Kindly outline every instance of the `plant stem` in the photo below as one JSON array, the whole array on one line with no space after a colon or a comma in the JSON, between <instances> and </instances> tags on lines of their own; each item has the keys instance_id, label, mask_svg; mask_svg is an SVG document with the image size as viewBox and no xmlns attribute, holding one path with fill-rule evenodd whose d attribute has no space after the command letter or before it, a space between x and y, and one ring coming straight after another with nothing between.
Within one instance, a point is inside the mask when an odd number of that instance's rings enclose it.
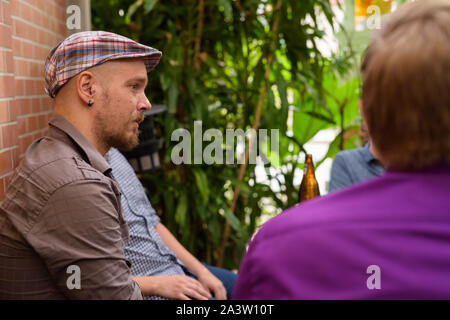
<instances>
[{"instance_id":1,"label":"plant stem","mask_svg":"<svg viewBox=\"0 0 450 320\"><path fill-rule=\"evenodd\" d=\"M255 116L252 128L252 132L255 133L259 126L263 104L267 89L266 83L268 81L276 48L275 43L276 39L278 39L278 35L279 11L276 11L273 18L272 37L271 42L267 54L267 64L264 77L265 81L261 89L255 114ZM217 265L222 268L225 249L230 233L230 224L227 219L225 223L222 241L217 250L217 259L218 257ZM248 147L245 151L244 162L241 164L237 180L242 181L248 164L249 151L256 137L253 133L249 138ZM234 193L230 209L231 213L234 214L239 196L240 190L239 186L235 186ZM278 0L276 7L279 8L281 5L281 0Z\"/></svg>"},{"instance_id":2,"label":"plant stem","mask_svg":"<svg viewBox=\"0 0 450 320\"><path fill-rule=\"evenodd\" d=\"M194 70L198 70L199 64L200 56L199 58L200 50L201 39L203 28L204 8L204 0L199 0L198 9L198 21L194 43L194 57L193 66Z\"/></svg>"}]
</instances>

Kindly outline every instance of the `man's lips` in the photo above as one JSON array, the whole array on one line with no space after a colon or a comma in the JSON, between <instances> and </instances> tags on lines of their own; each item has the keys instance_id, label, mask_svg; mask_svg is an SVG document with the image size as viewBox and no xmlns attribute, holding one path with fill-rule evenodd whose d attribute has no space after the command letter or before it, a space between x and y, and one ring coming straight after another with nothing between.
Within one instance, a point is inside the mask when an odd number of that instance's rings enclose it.
<instances>
[{"instance_id":1,"label":"man's lips","mask_svg":"<svg viewBox=\"0 0 450 320\"><path fill-rule=\"evenodd\" d=\"M140 116L142 117L139 117L133 120L133 122L135 122L139 125L142 121L143 123L144 117L144 116Z\"/></svg>"}]
</instances>

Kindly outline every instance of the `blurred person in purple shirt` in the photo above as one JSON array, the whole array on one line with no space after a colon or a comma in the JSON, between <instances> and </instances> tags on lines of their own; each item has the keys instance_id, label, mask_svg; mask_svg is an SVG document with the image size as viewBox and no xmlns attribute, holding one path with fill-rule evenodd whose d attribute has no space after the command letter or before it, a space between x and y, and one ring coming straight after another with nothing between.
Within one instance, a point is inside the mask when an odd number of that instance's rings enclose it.
<instances>
[{"instance_id":1,"label":"blurred person in purple shirt","mask_svg":"<svg viewBox=\"0 0 450 320\"><path fill-rule=\"evenodd\" d=\"M450 46L450 2L446 0L428 0L404 4L387 18L380 30L375 31L361 67L363 76L362 115L369 129L371 141L387 171L383 176L306 202L285 211L262 226L250 244L242 262L233 295L233 299L450 299Z\"/></svg>"}]
</instances>

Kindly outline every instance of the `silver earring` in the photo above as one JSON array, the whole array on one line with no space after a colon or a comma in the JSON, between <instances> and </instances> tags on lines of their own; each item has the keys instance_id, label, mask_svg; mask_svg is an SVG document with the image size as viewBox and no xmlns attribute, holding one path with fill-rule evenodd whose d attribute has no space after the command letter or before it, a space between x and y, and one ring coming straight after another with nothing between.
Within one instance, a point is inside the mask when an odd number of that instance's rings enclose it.
<instances>
[{"instance_id":1,"label":"silver earring","mask_svg":"<svg viewBox=\"0 0 450 320\"><path fill-rule=\"evenodd\" d=\"M90 99L88 102L88 106L92 106L93 104L93 103Z\"/></svg>"}]
</instances>

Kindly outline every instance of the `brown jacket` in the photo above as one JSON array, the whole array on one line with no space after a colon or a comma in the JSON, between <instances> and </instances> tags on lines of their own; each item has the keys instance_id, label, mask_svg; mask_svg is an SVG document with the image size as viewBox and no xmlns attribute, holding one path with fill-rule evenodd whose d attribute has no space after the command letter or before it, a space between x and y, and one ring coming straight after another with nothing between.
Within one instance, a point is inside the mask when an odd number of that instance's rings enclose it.
<instances>
[{"instance_id":1,"label":"brown jacket","mask_svg":"<svg viewBox=\"0 0 450 320\"><path fill-rule=\"evenodd\" d=\"M0 206L0 299L142 299L141 291L130 275L129 264L124 257L123 246L128 239L128 231L120 203L120 192L117 184L110 176L111 168L103 157L72 124L57 114L50 122L49 135L36 141L29 147L23 160L16 170L4 199ZM78 268L80 289L74 288L76 274L73 268Z\"/></svg>"}]
</instances>

